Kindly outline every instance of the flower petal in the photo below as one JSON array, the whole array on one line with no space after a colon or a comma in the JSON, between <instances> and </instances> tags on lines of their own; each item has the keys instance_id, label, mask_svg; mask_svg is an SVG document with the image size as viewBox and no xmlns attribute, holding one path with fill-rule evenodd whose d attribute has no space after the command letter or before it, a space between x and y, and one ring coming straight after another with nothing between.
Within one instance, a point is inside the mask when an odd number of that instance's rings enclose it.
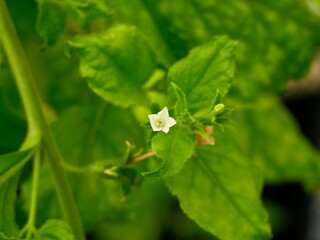
<instances>
[{"instance_id":1,"label":"flower petal","mask_svg":"<svg viewBox=\"0 0 320 240\"><path fill-rule=\"evenodd\" d=\"M167 107L165 107L157 114L160 116L164 118L168 118L169 116L168 110Z\"/></svg>"},{"instance_id":2,"label":"flower petal","mask_svg":"<svg viewBox=\"0 0 320 240\"><path fill-rule=\"evenodd\" d=\"M166 123L166 126L171 127L177 123L175 119L171 117L169 117L165 119Z\"/></svg>"},{"instance_id":3,"label":"flower petal","mask_svg":"<svg viewBox=\"0 0 320 240\"><path fill-rule=\"evenodd\" d=\"M156 119L157 119L160 117L156 114L150 114L152 115L148 115L150 122L151 128L152 126L153 131L160 131L161 129L162 128L156 127L155 123Z\"/></svg>"},{"instance_id":4,"label":"flower petal","mask_svg":"<svg viewBox=\"0 0 320 240\"><path fill-rule=\"evenodd\" d=\"M161 130L166 133L168 133L170 128L169 127L167 124L166 126L164 126Z\"/></svg>"}]
</instances>

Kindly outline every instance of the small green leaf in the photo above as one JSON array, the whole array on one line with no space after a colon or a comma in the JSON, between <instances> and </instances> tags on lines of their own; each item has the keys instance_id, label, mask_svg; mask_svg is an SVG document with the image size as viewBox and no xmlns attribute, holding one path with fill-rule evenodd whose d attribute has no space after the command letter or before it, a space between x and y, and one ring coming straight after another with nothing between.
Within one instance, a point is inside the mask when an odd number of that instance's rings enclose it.
<instances>
[{"instance_id":1,"label":"small green leaf","mask_svg":"<svg viewBox=\"0 0 320 240\"><path fill-rule=\"evenodd\" d=\"M34 240L53 240L51 239L58 240L75 240L75 238L73 234L70 229L64 221L60 220L47 220L43 226L38 230L34 238Z\"/></svg>"},{"instance_id":2,"label":"small green leaf","mask_svg":"<svg viewBox=\"0 0 320 240\"><path fill-rule=\"evenodd\" d=\"M142 89L143 84L148 80L155 68L155 62L154 55L149 47L148 43L144 38L134 27L124 26L116 26L106 32L87 36L79 36L69 44L78 50L81 58L81 64L80 68L82 76L88 80L89 85L94 92L104 99L118 106L127 107L134 105L146 105L148 101Z\"/></svg>"},{"instance_id":3,"label":"small green leaf","mask_svg":"<svg viewBox=\"0 0 320 240\"><path fill-rule=\"evenodd\" d=\"M152 148L156 153L163 161L162 165L157 170L143 173L143 176L150 178L156 178L172 176L176 174L183 168L185 163L192 155L195 144L195 138L191 131L183 127L175 126L171 128L168 134L160 132L155 135L152 139Z\"/></svg>"},{"instance_id":4,"label":"small green leaf","mask_svg":"<svg viewBox=\"0 0 320 240\"><path fill-rule=\"evenodd\" d=\"M30 159L34 151L34 147L26 150L17 152L10 153L2 155L0 155L0 185L6 181L6 180L12 176L24 166Z\"/></svg>"},{"instance_id":5,"label":"small green leaf","mask_svg":"<svg viewBox=\"0 0 320 240\"><path fill-rule=\"evenodd\" d=\"M212 146L201 146L196 148L196 156L189 160L181 172L174 177L168 178L166 182L173 194L177 196L184 211L190 218L196 221L199 225L219 238L224 240L245 239L257 239L261 240L270 239L270 231L266 213L260 201L260 193L262 185L262 179L253 166L249 164L233 139L227 135L223 136L216 132L216 145Z\"/></svg>"},{"instance_id":6,"label":"small green leaf","mask_svg":"<svg viewBox=\"0 0 320 240\"><path fill-rule=\"evenodd\" d=\"M169 71L169 81L175 83L185 94L187 99L189 111L193 114L201 116L210 112L214 106L217 90L224 96L228 91L231 84L234 72L234 51L236 43L225 36L215 38L207 44L195 48L189 53L187 57L176 63Z\"/></svg>"}]
</instances>

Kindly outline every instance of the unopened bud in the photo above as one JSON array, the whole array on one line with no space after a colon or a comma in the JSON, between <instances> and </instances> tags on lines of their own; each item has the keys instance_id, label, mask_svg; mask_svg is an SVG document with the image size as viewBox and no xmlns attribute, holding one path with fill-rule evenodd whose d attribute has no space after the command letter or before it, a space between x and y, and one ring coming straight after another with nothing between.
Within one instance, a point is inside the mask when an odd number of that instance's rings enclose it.
<instances>
[{"instance_id":1,"label":"unopened bud","mask_svg":"<svg viewBox=\"0 0 320 240\"><path fill-rule=\"evenodd\" d=\"M216 105L215 104L214 111L216 115L222 113L224 111L225 107L225 105L221 103Z\"/></svg>"}]
</instances>

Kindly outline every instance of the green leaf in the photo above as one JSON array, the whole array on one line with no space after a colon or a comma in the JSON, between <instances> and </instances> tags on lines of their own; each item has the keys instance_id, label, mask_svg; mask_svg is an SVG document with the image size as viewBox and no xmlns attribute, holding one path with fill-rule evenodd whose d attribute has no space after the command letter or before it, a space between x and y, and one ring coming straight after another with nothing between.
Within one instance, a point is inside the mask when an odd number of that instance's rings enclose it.
<instances>
[{"instance_id":1,"label":"green leaf","mask_svg":"<svg viewBox=\"0 0 320 240\"><path fill-rule=\"evenodd\" d=\"M23 240L21 238L11 237L8 236L1 232L0 233L0 240Z\"/></svg>"},{"instance_id":2,"label":"green leaf","mask_svg":"<svg viewBox=\"0 0 320 240\"><path fill-rule=\"evenodd\" d=\"M246 107L246 105L238 105L238 111L235 112L236 132L234 136L245 153L249 156L255 165L263 172L267 182L271 183L292 182L299 181L305 183L311 187L319 186L320 180L320 158L319 154L303 136L293 118L277 99L273 97L262 97L256 100L256 104L250 107Z\"/></svg>"},{"instance_id":3,"label":"green leaf","mask_svg":"<svg viewBox=\"0 0 320 240\"><path fill-rule=\"evenodd\" d=\"M6 181L6 182L1 184L0 187L0 232L4 232L7 235L14 236L18 234L18 230L17 225L15 219L15 203L17 196L17 195L19 176L14 176ZM0 233L0 240L1 238L2 237Z\"/></svg>"},{"instance_id":4,"label":"green leaf","mask_svg":"<svg viewBox=\"0 0 320 240\"><path fill-rule=\"evenodd\" d=\"M124 240L122 239L139 240L159 240L162 230L163 225L164 225L169 213L168 209L171 201L171 197L163 181L151 182L153 181L143 181L139 192L139 203L132 215L131 218L126 221L116 224L111 224L107 222L104 222L98 225L92 235L93 239Z\"/></svg>"},{"instance_id":5,"label":"green leaf","mask_svg":"<svg viewBox=\"0 0 320 240\"><path fill-rule=\"evenodd\" d=\"M51 239L60 240L75 240L75 238L72 232L65 222L61 220L47 220L45 224L38 230L34 238L34 240L53 240Z\"/></svg>"},{"instance_id":6,"label":"green leaf","mask_svg":"<svg viewBox=\"0 0 320 240\"><path fill-rule=\"evenodd\" d=\"M252 165L249 164L239 148L230 136L216 132L216 146L201 146L196 148L196 156L189 160L186 165L179 174L172 178L168 178L166 182L171 192L178 197L181 207L190 218L196 221L199 225L219 238L227 240L242 239L270 239L270 231L265 210L264 210L260 201L260 193L262 185L262 180L259 174Z\"/></svg>"},{"instance_id":7,"label":"green leaf","mask_svg":"<svg viewBox=\"0 0 320 240\"><path fill-rule=\"evenodd\" d=\"M143 148L145 144L145 134L143 129L136 121L131 113L127 111L107 104L103 102L99 102L98 104L94 105L79 106L71 107L65 110L58 121L53 124L53 131L61 151L69 163L77 165L87 165L92 162L105 160L110 165L115 165L124 164L127 160L127 146L125 142L127 141L134 145L138 149ZM75 133L69 126L74 126L77 130Z\"/></svg>"},{"instance_id":8,"label":"green leaf","mask_svg":"<svg viewBox=\"0 0 320 240\"><path fill-rule=\"evenodd\" d=\"M176 174L183 168L185 163L192 155L195 144L195 138L193 134L189 129L182 127L178 126L174 126L170 130L168 134L160 132L155 135L152 139L152 150L156 152L157 156L159 156L163 161L163 162L159 169L155 170L151 172L146 172L142 175L149 178L155 178L172 176Z\"/></svg>"},{"instance_id":9,"label":"green leaf","mask_svg":"<svg viewBox=\"0 0 320 240\"><path fill-rule=\"evenodd\" d=\"M186 95L185 94L175 83L171 82L170 86L168 90L168 94L171 99L170 98L170 102L174 105L175 115L177 119L178 122L186 123L190 122L192 117L190 113L189 113Z\"/></svg>"},{"instance_id":10,"label":"green leaf","mask_svg":"<svg viewBox=\"0 0 320 240\"><path fill-rule=\"evenodd\" d=\"M97 19L102 19L107 20L110 14L110 10L104 1L96 0L71 0L67 1L51 0L37 0L38 4L37 30L41 37L43 37L45 41L45 45L51 45L55 44L66 30L68 18L71 17L75 22L80 24L81 26L85 26Z\"/></svg>"},{"instance_id":11,"label":"green leaf","mask_svg":"<svg viewBox=\"0 0 320 240\"><path fill-rule=\"evenodd\" d=\"M30 160L32 155L34 151L34 147L26 150L22 151L15 152L2 155L0 155L0 185L4 183L6 180L12 176L18 171Z\"/></svg>"},{"instance_id":12,"label":"green leaf","mask_svg":"<svg viewBox=\"0 0 320 240\"><path fill-rule=\"evenodd\" d=\"M213 109L217 91L224 95L228 92L231 84L234 72L234 51L236 43L230 40L225 36L215 38L207 44L195 48L189 53L187 57L178 62L170 69L168 77L169 81L174 83L181 88L182 91L186 94L189 110L192 114L199 115L204 115L209 113Z\"/></svg>"},{"instance_id":13,"label":"green leaf","mask_svg":"<svg viewBox=\"0 0 320 240\"><path fill-rule=\"evenodd\" d=\"M134 25L146 36L148 36L148 39L157 56L157 60L167 67L174 62L173 50L168 47L164 38L170 39L170 36L163 34L163 30L167 28L158 24L157 19L157 13L153 12L147 5L145 1L137 0L133 0L129 1L125 0L118 0L113 2L114 10L115 14L114 15L115 19L122 24Z\"/></svg>"},{"instance_id":14,"label":"green leaf","mask_svg":"<svg viewBox=\"0 0 320 240\"><path fill-rule=\"evenodd\" d=\"M70 45L78 50L81 58L81 64L80 68L82 76L88 80L89 85L94 92L104 99L118 106L127 107L134 105L145 105L148 101L142 89L143 84L148 80L155 68L155 61L153 53L144 37L133 27L123 26L115 26L106 32L84 36L79 36L72 41Z\"/></svg>"},{"instance_id":15,"label":"green leaf","mask_svg":"<svg viewBox=\"0 0 320 240\"><path fill-rule=\"evenodd\" d=\"M48 1L38 0L39 6L39 10L37 22L37 30L39 33L39 35L45 39L45 44L52 45L57 42L60 36L64 31L66 26L66 17L64 12L61 8L57 3Z\"/></svg>"}]
</instances>

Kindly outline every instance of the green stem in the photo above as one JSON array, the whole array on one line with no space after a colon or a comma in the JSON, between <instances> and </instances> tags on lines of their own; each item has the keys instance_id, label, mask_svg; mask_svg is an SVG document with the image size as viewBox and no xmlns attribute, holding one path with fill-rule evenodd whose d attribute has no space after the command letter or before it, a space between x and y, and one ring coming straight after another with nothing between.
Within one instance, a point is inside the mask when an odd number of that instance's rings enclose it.
<instances>
[{"instance_id":1,"label":"green stem","mask_svg":"<svg viewBox=\"0 0 320 240\"><path fill-rule=\"evenodd\" d=\"M28 219L27 224L27 234L26 236L27 240L30 240L36 229L35 224L36 217L37 201L39 182L40 166L41 152L40 147L35 154L33 161L32 190L30 203L30 207Z\"/></svg>"},{"instance_id":2,"label":"green stem","mask_svg":"<svg viewBox=\"0 0 320 240\"><path fill-rule=\"evenodd\" d=\"M85 166L78 166L72 165L65 163L64 163L63 167L68 171L75 173L82 174L88 174L88 172L89 172L87 167Z\"/></svg>"},{"instance_id":3,"label":"green stem","mask_svg":"<svg viewBox=\"0 0 320 240\"><path fill-rule=\"evenodd\" d=\"M27 139L39 139L40 135L48 156L49 167L57 194L58 199L62 212L64 218L73 231L77 240L83 240L85 237L81 220L72 192L62 165L64 161L56 144L55 140L42 110L40 94L34 81L32 73L28 64L27 58L21 44L4 0L0 0L0 37L10 65L15 78L16 84L22 100L23 105L25 110L28 123L28 134ZM27 141L27 144L22 147L26 148L34 142Z\"/></svg>"}]
</instances>

